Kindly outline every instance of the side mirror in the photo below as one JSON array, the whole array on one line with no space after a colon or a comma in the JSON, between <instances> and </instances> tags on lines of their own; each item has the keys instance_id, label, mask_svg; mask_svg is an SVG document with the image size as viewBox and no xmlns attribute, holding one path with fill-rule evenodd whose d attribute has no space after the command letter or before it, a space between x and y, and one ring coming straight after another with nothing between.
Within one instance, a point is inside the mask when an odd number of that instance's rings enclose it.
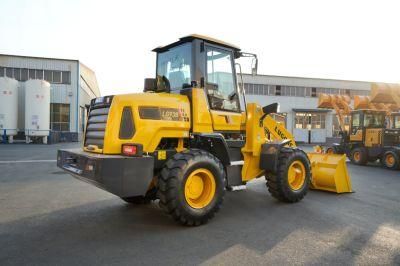
<instances>
[{"instance_id":1,"label":"side mirror","mask_svg":"<svg viewBox=\"0 0 400 266\"><path fill-rule=\"evenodd\" d=\"M149 91L155 91L157 86L156 83L156 79L152 78L145 78L144 83L144 92Z\"/></svg>"},{"instance_id":2,"label":"side mirror","mask_svg":"<svg viewBox=\"0 0 400 266\"><path fill-rule=\"evenodd\" d=\"M266 115L268 115L272 113L278 113L279 111L279 103L274 103L263 107L262 110L263 108L263 113Z\"/></svg>"}]
</instances>

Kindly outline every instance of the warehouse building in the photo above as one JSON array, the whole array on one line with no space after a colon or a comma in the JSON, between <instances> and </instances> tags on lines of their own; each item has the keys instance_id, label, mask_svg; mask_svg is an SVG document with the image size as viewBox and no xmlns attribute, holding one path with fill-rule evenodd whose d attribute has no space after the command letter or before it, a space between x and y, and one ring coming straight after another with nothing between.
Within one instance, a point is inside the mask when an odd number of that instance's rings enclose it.
<instances>
[{"instance_id":1,"label":"warehouse building","mask_svg":"<svg viewBox=\"0 0 400 266\"><path fill-rule=\"evenodd\" d=\"M280 112L287 127L294 135L296 141L307 143L323 143L333 137L339 137L339 127L336 115L333 111L317 108L318 102L318 97L320 93L336 94L344 94L349 95L353 98L354 95L369 95L371 86L371 83L367 82L339 80L310 78L264 75L254 75L243 74L243 80L248 102L256 102L263 106L276 102L280 103Z\"/></svg>"},{"instance_id":2,"label":"warehouse building","mask_svg":"<svg viewBox=\"0 0 400 266\"><path fill-rule=\"evenodd\" d=\"M20 82L18 112L18 128L19 132L24 132L24 103L23 82L32 79L40 79L48 81L51 85L50 104L50 135L56 136L61 134L66 139L76 140L81 137L86 121L86 114L85 105L89 103L92 98L101 96L95 74L92 70L77 60L50 58L22 56L12 55L0 54L0 77L8 77L16 79Z\"/></svg>"}]
</instances>

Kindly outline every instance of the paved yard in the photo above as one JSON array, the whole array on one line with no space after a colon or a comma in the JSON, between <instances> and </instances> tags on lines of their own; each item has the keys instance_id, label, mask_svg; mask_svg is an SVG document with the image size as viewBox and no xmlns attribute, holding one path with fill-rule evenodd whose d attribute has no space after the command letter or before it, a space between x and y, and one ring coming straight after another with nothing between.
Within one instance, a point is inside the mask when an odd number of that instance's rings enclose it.
<instances>
[{"instance_id":1,"label":"paved yard","mask_svg":"<svg viewBox=\"0 0 400 266\"><path fill-rule=\"evenodd\" d=\"M227 193L222 209L210 223L201 227L189 228L177 225L169 217L164 215L156 203L145 206L128 205L115 196L73 178L56 167L55 162L56 149L63 147L76 147L76 144L60 145L32 145L17 144L0 146L0 265L33 264L49 265L116 264L229 264L243 265L256 264L370 264L400 264L400 173L373 166L361 167L348 164L356 193L341 195L316 191L311 191L304 200L296 204L283 204L270 197L262 179L248 184L248 190Z\"/></svg>"}]
</instances>

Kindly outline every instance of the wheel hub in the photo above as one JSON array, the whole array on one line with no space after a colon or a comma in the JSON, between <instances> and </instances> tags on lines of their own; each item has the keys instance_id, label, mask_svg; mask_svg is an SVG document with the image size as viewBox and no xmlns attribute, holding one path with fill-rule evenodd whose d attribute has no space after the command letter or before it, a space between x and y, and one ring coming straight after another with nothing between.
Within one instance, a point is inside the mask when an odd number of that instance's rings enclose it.
<instances>
[{"instance_id":1,"label":"wheel hub","mask_svg":"<svg viewBox=\"0 0 400 266\"><path fill-rule=\"evenodd\" d=\"M301 161L295 161L289 166L288 173L288 181L289 187L293 190L297 190L301 189L304 184L306 177L306 173L304 165Z\"/></svg>"},{"instance_id":2,"label":"wheel hub","mask_svg":"<svg viewBox=\"0 0 400 266\"><path fill-rule=\"evenodd\" d=\"M215 196L216 186L215 179L213 175L208 169L201 168L192 172L188 177L185 184L184 192L186 201L191 207L196 209L203 208L209 204Z\"/></svg>"},{"instance_id":3,"label":"wheel hub","mask_svg":"<svg viewBox=\"0 0 400 266\"><path fill-rule=\"evenodd\" d=\"M392 154L388 154L385 159L386 159L386 164L389 166L393 166L395 162L395 159L393 155Z\"/></svg>"},{"instance_id":4,"label":"wheel hub","mask_svg":"<svg viewBox=\"0 0 400 266\"><path fill-rule=\"evenodd\" d=\"M188 179L189 184L188 185L188 194L191 199L197 199L202 193L204 189L204 183L200 176L196 175L194 175L189 181Z\"/></svg>"},{"instance_id":5,"label":"wheel hub","mask_svg":"<svg viewBox=\"0 0 400 266\"><path fill-rule=\"evenodd\" d=\"M354 160L358 162L359 161L360 161L361 156L360 152L356 151L355 153L354 151Z\"/></svg>"}]
</instances>

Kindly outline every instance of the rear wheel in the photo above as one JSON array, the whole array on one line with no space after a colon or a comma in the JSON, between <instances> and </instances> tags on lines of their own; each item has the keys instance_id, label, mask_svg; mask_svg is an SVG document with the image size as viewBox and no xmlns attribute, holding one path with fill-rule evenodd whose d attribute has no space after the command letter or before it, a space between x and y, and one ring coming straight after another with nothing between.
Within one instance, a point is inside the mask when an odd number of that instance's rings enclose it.
<instances>
[{"instance_id":1,"label":"rear wheel","mask_svg":"<svg viewBox=\"0 0 400 266\"><path fill-rule=\"evenodd\" d=\"M386 151L382 157L381 162L385 167L392 170L399 169L400 167L400 161L399 157L395 152L391 151Z\"/></svg>"},{"instance_id":2,"label":"rear wheel","mask_svg":"<svg viewBox=\"0 0 400 266\"><path fill-rule=\"evenodd\" d=\"M301 200L307 193L311 179L311 169L309 160L306 154L302 151L298 149L284 148L280 151L277 173L275 174L270 173L266 174L267 184L268 189L272 196L281 201L293 203Z\"/></svg>"},{"instance_id":3,"label":"rear wheel","mask_svg":"<svg viewBox=\"0 0 400 266\"><path fill-rule=\"evenodd\" d=\"M160 206L177 221L184 225L195 226L203 224L213 217L220 208L223 201L225 190L225 174L224 169L220 161L213 155L205 151L194 149L175 154L165 165L160 175L158 182L158 196L160 200Z\"/></svg>"},{"instance_id":4,"label":"rear wheel","mask_svg":"<svg viewBox=\"0 0 400 266\"><path fill-rule=\"evenodd\" d=\"M355 148L351 151L350 155L350 159L352 163L359 165L365 165L367 162L368 161L367 152L365 148Z\"/></svg>"}]
</instances>

